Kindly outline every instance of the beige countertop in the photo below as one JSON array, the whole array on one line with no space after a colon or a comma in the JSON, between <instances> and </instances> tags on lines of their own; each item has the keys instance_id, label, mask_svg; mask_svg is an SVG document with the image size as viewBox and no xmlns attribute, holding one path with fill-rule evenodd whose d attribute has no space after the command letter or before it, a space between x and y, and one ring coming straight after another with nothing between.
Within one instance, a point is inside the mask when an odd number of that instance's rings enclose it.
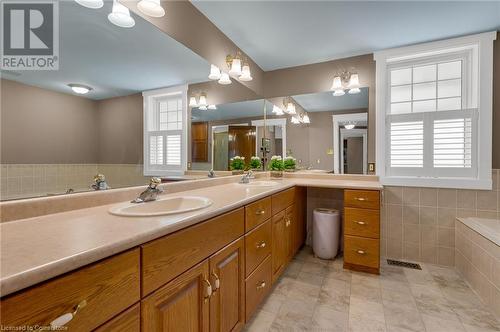
<instances>
[{"instance_id":1,"label":"beige countertop","mask_svg":"<svg viewBox=\"0 0 500 332\"><path fill-rule=\"evenodd\" d=\"M294 186L326 187L330 188L379 190L383 188L378 181L365 181L359 180L293 177L275 181L279 184L272 187L251 187L236 183L229 183L162 195L162 197L175 197L187 195L205 196L214 202L211 206L201 210L174 215L154 217L122 217L109 214L108 209L117 203L1 223L0 225L0 253L0 295L6 295L120 252L239 207L266 196Z\"/></svg>"}]
</instances>

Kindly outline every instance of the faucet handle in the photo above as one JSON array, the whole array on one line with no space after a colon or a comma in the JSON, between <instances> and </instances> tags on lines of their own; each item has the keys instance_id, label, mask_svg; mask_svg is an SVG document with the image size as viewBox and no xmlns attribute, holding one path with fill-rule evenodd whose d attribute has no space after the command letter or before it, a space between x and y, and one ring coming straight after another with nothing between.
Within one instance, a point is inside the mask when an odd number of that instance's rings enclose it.
<instances>
[{"instance_id":1,"label":"faucet handle","mask_svg":"<svg viewBox=\"0 0 500 332\"><path fill-rule=\"evenodd\" d=\"M161 178L157 177L152 177L150 180L149 186L152 188L156 188L160 183L161 185Z\"/></svg>"}]
</instances>

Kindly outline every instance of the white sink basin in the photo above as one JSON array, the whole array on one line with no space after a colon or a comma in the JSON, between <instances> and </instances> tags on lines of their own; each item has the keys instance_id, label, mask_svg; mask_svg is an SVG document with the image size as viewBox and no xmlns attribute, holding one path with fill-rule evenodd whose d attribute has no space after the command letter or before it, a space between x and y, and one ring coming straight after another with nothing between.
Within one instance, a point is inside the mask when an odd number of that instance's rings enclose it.
<instances>
[{"instance_id":1,"label":"white sink basin","mask_svg":"<svg viewBox=\"0 0 500 332\"><path fill-rule=\"evenodd\" d=\"M272 187L277 185L280 183L273 181L251 181L248 183L242 183L242 185L243 185L251 187Z\"/></svg>"},{"instance_id":2,"label":"white sink basin","mask_svg":"<svg viewBox=\"0 0 500 332\"><path fill-rule=\"evenodd\" d=\"M154 216L178 214L188 212L205 208L211 205L212 201L208 198L196 196L184 196L182 197L178 197L161 199L154 201L142 203L131 203L121 204L113 207L108 211L112 214L122 216L130 216L141 217Z\"/></svg>"}]
</instances>

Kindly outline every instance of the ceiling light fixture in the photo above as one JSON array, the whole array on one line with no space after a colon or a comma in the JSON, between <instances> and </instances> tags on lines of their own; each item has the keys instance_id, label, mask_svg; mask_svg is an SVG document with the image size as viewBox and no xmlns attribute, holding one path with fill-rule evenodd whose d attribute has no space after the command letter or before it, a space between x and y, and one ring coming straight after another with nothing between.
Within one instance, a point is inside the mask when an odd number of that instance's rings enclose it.
<instances>
[{"instance_id":1,"label":"ceiling light fixture","mask_svg":"<svg viewBox=\"0 0 500 332\"><path fill-rule=\"evenodd\" d=\"M344 128L348 130L354 129L356 124L355 122L350 121L348 122L345 124L344 123Z\"/></svg>"},{"instance_id":2,"label":"ceiling light fixture","mask_svg":"<svg viewBox=\"0 0 500 332\"><path fill-rule=\"evenodd\" d=\"M229 79L229 75L227 73L223 72L221 75L220 79L218 81L219 84L224 85L228 85L232 83L230 77Z\"/></svg>"},{"instance_id":3,"label":"ceiling light fixture","mask_svg":"<svg viewBox=\"0 0 500 332\"><path fill-rule=\"evenodd\" d=\"M78 94L86 94L92 90L94 90L90 87L85 85L79 84L68 84L68 85L72 90L74 92Z\"/></svg>"},{"instance_id":4,"label":"ceiling light fixture","mask_svg":"<svg viewBox=\"0 0 500 332\"><path fill-rule=\"evenodd\" d=\"M208 77L211 80L219 80L221 77L221 73L220 68L212 64L211 65L210 73Z\"/></svg>"},{"instance_id":5,"label":"ceiling light fixture","mask_svg":"<svg viewBox=\"0 0 500 332\"><path fill-rule=\"evenodd\" d=\"M104 4L103 0L75 0L77 3L84 7L92 9L97 9L102 8Z\"/></svg>"},{"instance_id":6,"label":"ceiling light fixture","mask_svg":"<svg viewBox=\"0 0 500 332\"><path fill-rule=\"evenodd\" d=\"M165 11L161 5L160 0L142 0L138 2L137 6L140 11L145 14L152 17L161 17L165 15Z\"/></svg>"},{"instance_id":7,"label":"ceiling light fixture","mask_svg":"<svg viewBox=\"0 0 500 332\"><path fill-rule=\"evenodd\" d=\"M345 90L348 90L348 94L355 94L360 93L359 74L345 71L335 76L334 76L332 85L331 89L333 92L333 96L341 96L345 95ZM344 87L347 86L347 88Z\"/></svg>"},{"instance_id":8,"label":"ceiling light fixture","mask_svg":"<svg viewBox=\"0 0 500 332\"><path fill-rule=\"evenodd\" d=\"M131 17L129 9L122 4L117 1L118 0L113 0L113 4L112 11L108 16L108 20L115 25L120 27L127 28L132 28L135 24L135 20Z\"/></svg>"}]
</instances>

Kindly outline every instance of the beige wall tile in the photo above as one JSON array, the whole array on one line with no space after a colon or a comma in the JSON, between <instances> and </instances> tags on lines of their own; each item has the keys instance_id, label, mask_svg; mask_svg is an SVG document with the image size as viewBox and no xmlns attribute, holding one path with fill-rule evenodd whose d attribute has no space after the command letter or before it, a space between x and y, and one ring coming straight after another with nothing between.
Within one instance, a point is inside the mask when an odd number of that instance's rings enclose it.
<instances>
[{"instance_id":1,"label":"beige wall tile","mask_svg":"<svg viewBox=\"0 0 500 332\"><path fill-rule=\"evenodd\" d=\"M420 244L418 243L404 243L403 252L403 258L412 261L420 261Z\"/></svg>"},{"instance_id":2,"label":"beige wall tile","mask_svg":"<svg viewBox=\"0 0 500 332\"><path fill-rule=\"evenodd\" d=\"M438 245L441 246L454 248L455 246L455 229L453 228L438 228Z\"/></svg>"},{"instance_id":3,"label":"beige wall tile","mask_svg":"<svg viewBox=\"0 0 500 332\"><path fill-rule=\"evenodd\" d=\"M454 227L456 219L456 209L452 208L438 208L438 216L437 218L439 227Z\"/></svg>"},{"instance_id":4,"label":"beige wall tile","mask_svg":"<svg viewBox=\"0 0 500 332\"><path fill-rule=\"evenodd\" d=\"M419 207L417 206L403 206L403 223L408 224L419 224Z\"/></svg>"},{"instance_id":5,"label":"beige wall tile","mask_svg":"<svg viewBox=\"0 0 500 332\"><path fill-rule=\"evenodd\" d=\"M422 244L421 251L421 261L426 263L437 264L438 251L438 247L430 245Z\"/></svg>"},{"instance_id":6,"label":"beige wall tile","mask_svg":"<svg viewBox=\"0 0 500 332\"><path fill-rule=\"evenodd\" d=\"M458 190L457 195L457 207L463 209L476 209L476 191L474 190Z\"/></svg>"},{"instance_id":7,"label":"beige wall tile","mask_svg":"<svg viewBox=\"0 0 500 332\"><path fill-rule=\"evenodd\" d=\"M500 288L495 287L493 288L492 305L492 310L497 317L500 317Z\"/></svg>"},{"instance_id":8,"label":"beige wall tile","mask_svg":"<svg viewBox=\"0 0 500 332\"><path fill-rule=\"evenodd\" d=\"M416 224L404 224L403 227L403 241L405 244L408 243L419 244L420 242L420 225Z\"/></svg>"},{"instance_id":9,"label":"beige wall tile","mask_svg":"<svg viewBox=\"0 0 500 332\"><path fill-rule=\"evenodd\" d=\"M387 219L390 221L398 221L402 222L403 212L403 207L400 205L387 205Z\"/></svg>"},{"instance_id":10,"label":"beige wall tile","mask_svg":"<svg viewBox=\"0 0 500 332\"><path fill-rule=\"evenodd\" d=\"M402 202L403 200L403 205L407 205L418 206L420 205L420 201L419 192L420 192L419 188L408 187L404 187L403 190L403 197Z\"/></svg>"},{"instance_id":11,"label":"beige wall tile","mask_svg":"<svg viewBox=\"0 0 500 332\"><path fill-rule=\"evenodd\" d=\"M443 247L438 247L438 264L441 265L449 266L453 266L455 265L454 261L455 257L455 253L453 248Z\"/></svg>"},{"instance_id":12,"label":"beige wall tile","mask_svg":"<svg viewBox=\"0 0 500 332\"><path fill-rule=\"evenodd\" d=\"M388 186L389 187L385 187L385 195L386 203L391 204L402 204L403 188L404 187L400 187Z\"/></svg>"},{"instance_id":13,"label":"beige wall tile","mask_svg":"<svg viewBox=\"0 0 500 332\"><path fill-rule=\"evenodd\" d=\"M401 237L395 238L391 238L389 237L387 241L387 257L389 258L400 259L403 257L402 250L402 235Z\"/></svg>"},{"instance_id":14,"label":"beige wall tile","mask_svg":"<svg viewBox=\"0 0 500 332\"><path fill-rule=\"evenodd\" d=\"M477 217L482 218L492 219L496 219L497 217L497 211L493 211L477 210Z\"/></svg>"},{"instance_id":15,"label":"beige wall tile","mask_svg":"<svg viewBox=\"0 0 500 332\"><path fill-rule=\"evenodd\" d=\"M420 238L422 245L433 246L437 246L438 244L438 228L435 226L425 225L421 225L420 228Z\"/></svg>"},{"instance_id":16,"label":"beige wall tile","mask_svg":"<svg viewBox=\"0 0 500 332\"><path fill-rule=\"evenodd\" d=\"M475 217L476 215L476 210L466 209L462 209L458 208L457 211L457 217L462 218L471 217Z\"/></svg>"},{"instance_id":17,"label":"beige wall tile","mask_svg":"<svg viewBox=\"0 0 500 332\"><path fill-rule=\"evenodd\" d=\"M477 209L480 210L497 210L498 199L497 194L498 196L498 192L494 191L490 191L480 190L481 191L477 191Z\"/></svg>"},{"instance_id":18,"label":"beige wall tile","mask_svg":"<svg viewBox=\"0 0 500 332\"><path fill-rule=\"evenodd\" d=\"M457 204L457 190L455 189L438 189L438 207L456 208Z\"/></svg>"},{"instance_id":19,"label":"beige wall tile","mask_svg":"<svg viewBox=\"0 0 500 332\"><path fill-rule=\"evenodd\" d=\"M420 224L423 225L430 225L437 226L437 208L434 207L422 206L420 208Z\"/></svg>"},{"instance_id":20,"label":"beige wall tile","mask_svg":"<svg viewBox=\"0 0 500 332\"><path fill-rule=\"evenodd\" d=\"M387 237L389 238L402 240L403 236L403 225L401 221L399 220L394 220L394 219L388 221L387 233Z\"/></svg>"},{"instance_id":21,"label":"beige wall tile","mask_svg":"<svg viewBox=\"0 0 500 332\"><path fill-rule=\"evenodd\" d=\"M423 206L429 206L433 207L437 206L437 189L429 188L421 188L420 191L420 205Z\"/></svg>"}]
</instances>

